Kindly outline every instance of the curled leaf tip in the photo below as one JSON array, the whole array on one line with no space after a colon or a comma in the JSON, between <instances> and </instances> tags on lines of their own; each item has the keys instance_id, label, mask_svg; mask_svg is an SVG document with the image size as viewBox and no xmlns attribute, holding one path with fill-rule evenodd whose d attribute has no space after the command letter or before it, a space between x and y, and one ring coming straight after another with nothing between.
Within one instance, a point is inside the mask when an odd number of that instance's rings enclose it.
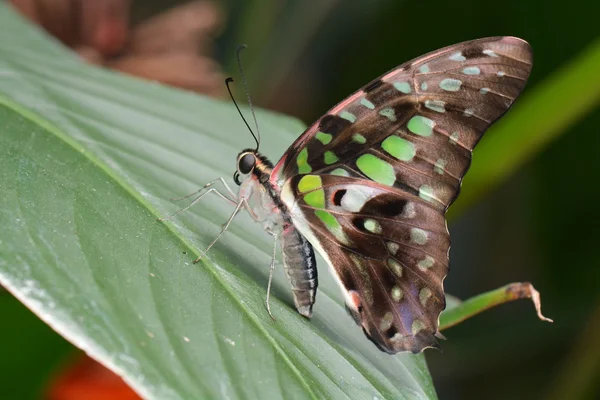
<instances>
[{"instance_id":1,"label":"curled leaf tip","mask_svg":"<svg viewBox=\"0 0 600 400\"><path fill-rule=\"evenodd\" d=\"M511 283L506 288L506 292L509 297L513 299L519 299L530 298L532 301L536 310L537 315L540 320L548 322L554 322L553 320L544 316L541 311L541 304L540 293L535 289L531 283L527 282Z\"/></svg>"}]
</instances>

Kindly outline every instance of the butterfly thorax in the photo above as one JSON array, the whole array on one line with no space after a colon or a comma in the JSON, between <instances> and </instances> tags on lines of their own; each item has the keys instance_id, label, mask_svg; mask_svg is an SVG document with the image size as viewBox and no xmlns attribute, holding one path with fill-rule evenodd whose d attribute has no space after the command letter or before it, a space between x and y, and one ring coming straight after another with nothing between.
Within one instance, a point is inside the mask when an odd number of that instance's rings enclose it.
<instances>
[{"instance_id":1,"label":"butterfly thorax","mask_svg":"<svg viewBox=\"0 0 600 400\"><path fill-rule=\"evenodd\" d=\"M291 223L287 215L286 207L282 202L280 198L279 189L272 184L269 180L274 165L264 156L255 150L244 150L239 154L250 153L255 156L255 164L252 170L241 183L239 194L240 198L245 198L254 215L253 216L257 221L262 222L265 229L273 233L279 233Z\"/></svg>"}]
</instances>

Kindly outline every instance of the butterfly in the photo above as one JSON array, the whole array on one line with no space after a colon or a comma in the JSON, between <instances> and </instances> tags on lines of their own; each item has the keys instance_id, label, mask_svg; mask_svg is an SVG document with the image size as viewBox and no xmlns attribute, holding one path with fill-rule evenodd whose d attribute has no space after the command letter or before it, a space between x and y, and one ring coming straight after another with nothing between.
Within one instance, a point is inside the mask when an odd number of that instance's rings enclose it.
<instances>
[{"instance_id":1,"label":"butterfly","mask_svg":"<svg viewBox=\"0 0 600 400\"><path fill-rule=\"evenodd\" d=\"M256 147L239 152L234 180L240 187L237 194L220 178L204 186L193 204L212 191L233 205L234 211L218 236L196 261L204 255L227 229L238 212L244 209L274 237L274 243L267 297L268 311L272 273L275 263L277 242L281 241L284 267L290 280L296 309L302 315L310 319L317 292L318 278L314 248L323 257L341 287L347 310L371 341L381 350L391 354L404 351L417 353L428 347L439 347L439 317L446 305L443 284L448 271L450 241L445 212L458 195L462 179L470 165L473 150L487 128L507 111L524 88L532 66L532 52L528 43L515 37L493 37L464 42L435 51L403 64L377 78L336 105L298 137L275 165L258 151L259 141L255 135ZM226 190L215 188L220 181Z\"/></svg>"}]
</instances>

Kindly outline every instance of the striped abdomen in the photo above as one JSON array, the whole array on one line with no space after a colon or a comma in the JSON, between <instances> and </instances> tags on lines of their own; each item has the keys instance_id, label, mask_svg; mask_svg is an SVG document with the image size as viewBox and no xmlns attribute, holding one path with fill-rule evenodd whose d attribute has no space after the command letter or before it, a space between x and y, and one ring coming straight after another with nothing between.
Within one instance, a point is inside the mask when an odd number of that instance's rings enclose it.
<instances>
[{"instance_id":1,"label":"striped abdomen","mask_svg":"<svg viewBox=\"0 0 600 400\"><path fill-rule=\"evenodd\" d=\"M282 237L283 259L285 270L291 283L296 308L299 313L309 319L312 315L312 307L314 303L318 284L316 261L312 245L290 224L283 232Z\"/></svg>"}]
</instances>

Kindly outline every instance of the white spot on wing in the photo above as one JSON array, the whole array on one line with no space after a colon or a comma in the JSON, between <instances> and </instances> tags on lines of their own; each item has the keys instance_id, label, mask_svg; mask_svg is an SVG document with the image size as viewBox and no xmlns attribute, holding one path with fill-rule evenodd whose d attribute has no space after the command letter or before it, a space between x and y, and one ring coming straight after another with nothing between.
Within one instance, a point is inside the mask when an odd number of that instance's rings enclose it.
<instances>
[{"instance_id":1,"label":"white spot on wing","mask_svg":"<svg viewBox=\"0 0 600 400\"><path fill-rule=\"evenodd\" d=\"M366 202L377 195L371 188L354 185L351 185L346 188L346 192L342 198L340 203L342 208L346 211L351 212L356 212L360 211Z\"/></svg>"},{"instance_id":2,"label":"white spot on wing","mask_svg":"<svg viewBox=\"0 0 600 400\"><path fill-rule=\"evenodd\" d=\"M449 140L449 142L452 144L456 144L458 141L459 137L459 133L458 132L454 132L450 135Z\"/></svg>"},{"instance_id":3,"label":"white spot on wing","mask_svg":"<svg viewBox=\"0 0 600 400\"><path fill-rule=\"evenodd\" d=\"M380 330L384 332L390 329L393 323L393 314L390 312L386 312L382 318L381 322L380 323Z\"/></svg>"},{"instance_id":4,"label":"white spot on wing","mask_svg":"<svg viewBox=\"0 0 600 400\"><path fill-rule=\"evenodd\" d=\"M397 302L400 302L402 299L403 295L403 291L398 287L394 286L391 291L392 299Z\"/></svg>"},{"instance_id":5,"label":"white spot on wing","mask_svg":"<svg viewBox=\"0 0 600 400\"><path fill-rule=\"evenodd\" d=\"M433 266L435 262L434 258L428 255L423 258L425 259L420 260L417 265L420 269L425 270L432 267Z\"/></svg>"},{"instance_id":6,"label":"white spot on wing","mask_svg":"<svg viewBox=\"0 0 600 400\"><path fill-rule=\"evenodd\" d=\"M389 254L395 255L399 249L399 245L397 243L393 242L387 242L386 244L389 252L391 253Z\"/></svg>"},{"instance_id":7,"label":"white spot on wing","mask_svg":"<svg viewBox=\"0 0 600 400\"><path fill-rule=\"evenodd\" d=\"M463 69L463 73L467 75L480 75L481 71L479 67L475 66L471 66Z\"/></svg>"},{"instance_id":8,"label":"white spot on wing","mask_svg":"<svg viewBox=\"0 0 600 400\"><path fill-rule=\"evenodd\" d=\"M441 100L426 100L424 104L426 108L427 108L440 113L444 113L446 111L445 108L445 102Z\"/></svg>"},{"instance_id":9,"label":"white spot on wing","mask_svg":"<svg viewBox=\"0 0 600 400\"><path fill-rule=\"evenodd\" d=\"M463 56L462 52L456 52L449 56L449 59L454 61L458 61L461 62L466 60L467 59Z\"/></svg>"},{"instance_id":10,"label":"white spot on wing","mask_svg":"<svg viewBox=\"0 0 600 400\"><path fill-rule=\"evenodd\" d=\"M372 219L369 218L364 221L364 227L370 232L377 234L381 233L382 229L381 225L376 220Z\"/></svg>"},{"instance_id":11,"label":"white spot on wing","mask_svg":"<svg viewBox=\"0 0 600 400\"><path fill-rule=\"evenodd\" d=\"M428 240L428 236L427 232L421 229L417 228L411 228L410 234L411 240L411 241L416 244L422 245L426 244Z\"/></svg>"},{"instance_id":12,"label":"white spot on wing","mask_svg":"<svg viewBox=\"0 0 600 400\"><path fill-rule=\"evenodd\" d=\"M416 216L416 212L414 203L412 202L408 202L406 205L402 214L403 217L406 218L410 219L415 217Z\"/></svg>"}]
</instances>

